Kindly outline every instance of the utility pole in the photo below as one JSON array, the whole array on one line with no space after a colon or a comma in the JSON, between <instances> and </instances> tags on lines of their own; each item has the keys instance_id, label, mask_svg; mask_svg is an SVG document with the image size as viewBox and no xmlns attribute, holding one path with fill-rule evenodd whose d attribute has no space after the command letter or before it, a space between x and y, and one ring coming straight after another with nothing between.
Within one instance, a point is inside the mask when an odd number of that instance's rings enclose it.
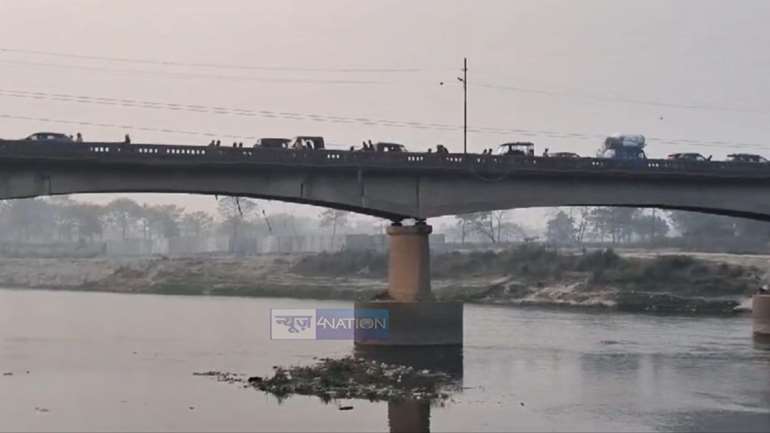
<instances>
[{"instance_id":1,"label":"utility pole","mask_svg":"<svg viewBox=\"0 0 770 433\"><path fill-rule=\"evenodd\" d=\"M463 72L463 76L462 83L463 81L464 99L464 123L463 128L464 150L464 154L467 154L467 70L468 72L467 63L467 56L464 60Z\"/></svg>"},{"instance_id":2,"label":"utility pole","mask_svg":"<svg viewBox=\"0 0 770 433\"><path fill-rule=\"evenodd\" d=\"M463 153L467 155L467 70L468 72L467 63L467 58L465 56L463 66L463 77L457 77L457 80L463 83L464 100L463 113L464 120L463 123ZM439 84L442 86L445 84L442 80Z\"/></svg>"}]
</instances>

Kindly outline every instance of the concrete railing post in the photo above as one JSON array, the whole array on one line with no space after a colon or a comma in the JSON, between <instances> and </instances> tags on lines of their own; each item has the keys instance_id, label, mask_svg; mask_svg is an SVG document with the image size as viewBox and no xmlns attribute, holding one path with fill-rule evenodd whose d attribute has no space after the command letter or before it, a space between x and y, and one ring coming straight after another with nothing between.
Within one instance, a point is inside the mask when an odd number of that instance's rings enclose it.
<instances>
[{"instance_id":1,"label":"concrete railing post","mask_svg":"<svg viewBox=\"0 0 770 433\"><path fill-rule=\"evenodd\" d=\"M355 306L357 317L364 317L366 311L376 310L387 311L388 321L387 337L378 336L374 337L366 331L356 330L355 343L359 345L403 346L453 346L462 345L463 333L463 307L462 303L446 302L436 302L431 290L430 277L430 259L429 236L432 231L431 227L423 222L410 226L395 224L388 229L389 243L388 299L379 301L357 302Z\"/></svg>"},{"instance_id":2,"label":"concrete railing post","mask_svg":"<svg viewBox=\"0 0 770 433\"><path fill-rule=\"evenodd\" d=\"M752 305L753 329L753 333L758 336L765 337L770 337L770 294L757 294L753 296Z\"/></svg>"}]
</instances>

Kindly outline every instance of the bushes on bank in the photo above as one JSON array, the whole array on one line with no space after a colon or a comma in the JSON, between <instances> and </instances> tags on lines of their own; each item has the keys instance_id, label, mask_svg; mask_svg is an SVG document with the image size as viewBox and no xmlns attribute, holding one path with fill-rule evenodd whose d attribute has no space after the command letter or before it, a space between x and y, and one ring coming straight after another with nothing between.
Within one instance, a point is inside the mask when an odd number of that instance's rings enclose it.
<instances>
[{"instance_id":1,"label":"bushes on bank","mask_svg":"<svg viewBox=\"0 0 770 433\"><path fill-rule=\"evenodd\" d=\"M669 255L652 258L622 257L611 249L599 250L574 254L560 252L555 249L536 244L525 244L503 251L479 251L466 253L456 252L433 255L431 265L432 277L439 279L458 279L494 275L511 275L526 282L559 281L568 276L572 278L584 277L588 288L611 287L626 291L669 293L692 296L715 296L749 294L759 282L758 273L755 269L708 262L684 255ZM293 267L292 271L303 275L332 276L359 276L384 278L387 273L387 254L372 252L340 252L336 253L324 253L303 258Z\"/></svg>"}]
</instances>

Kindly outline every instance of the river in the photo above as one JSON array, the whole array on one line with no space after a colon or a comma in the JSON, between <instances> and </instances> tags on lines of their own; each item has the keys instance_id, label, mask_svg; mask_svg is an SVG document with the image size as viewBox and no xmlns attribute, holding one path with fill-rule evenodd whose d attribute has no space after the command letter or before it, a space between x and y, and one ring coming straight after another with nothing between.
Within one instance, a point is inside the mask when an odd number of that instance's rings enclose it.
<instances>
[{"instance_id":1,"label":"river","mask_svg":"<svg viewBox=\"0 0 770 433\"><path fill-rule=\"evenodd\" d=\"M273 365L310 364L316 356L341 357L352 353L352 343L344 341L270 341L268 325L270 308L348 308L349 303L305 300L166 296L4 289L0 291L0 373L0 393L0 430L135 431L159 430L182 431L396 431L414 412L409 408L358 400L344 402L354 408L345 412L314 397L292 397L282 403L259 391L192 374L212 370L268 376ZM770 431L770 348L752 340L749 318L694 318L466 305L465 310L465 344L462 354L462 390L444 405L423 406L421 425L433 431L587 431L668 431L739 430Z\"/></svg>"}]
</instances>

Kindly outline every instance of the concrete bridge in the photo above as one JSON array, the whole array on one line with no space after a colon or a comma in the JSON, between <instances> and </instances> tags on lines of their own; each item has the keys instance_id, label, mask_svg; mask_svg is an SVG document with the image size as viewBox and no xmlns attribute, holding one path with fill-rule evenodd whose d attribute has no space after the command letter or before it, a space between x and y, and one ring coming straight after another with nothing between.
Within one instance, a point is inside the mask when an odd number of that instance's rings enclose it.
<instances>
[{"instance_id":1,"label":"concrete bridge","mask_svg":"<svg viewBox=\"0 0 770 433\"><path fill-rule=\"evenodd\" d=\"M424 301L431 301L427 236L431 227L423 222L430 217L503 209L546 206L621 206L689 210L770 221L770 165L713 161L621 160L481 155L294 150L109 143L50 143L27 141L0 141L0 200L63 194L137 192L212 194L249 197L330 207L392 220L390 258L391 329L397 344L417 344L428 341L438 344L456 343L462 336L462 309L458 306ZM421 334L411 323L418 319L429 324ZM402 227L400 222L410 217L419 221L416 226ZM764 305L763 297L754 300ZM762 306L757 311L770 311Z\"/></svg>"},{"instance_id":2,"label":"concrete bridge","mask_svg":"<svg viewBox=\"0 0 770 433\"><path fill-rule=\"evenodd\" d=\"M654 160L629 161L586 158L575 159L448 154L317 151L103 143L39 143L27 141L0 141L0 199L79 193L152 192L232 195L317 205L396 220L412 217L419 219L489 210L546 206L625 206L691 210L770 221L770 165L743 163Z\"/></svg>"}]
</instances>

